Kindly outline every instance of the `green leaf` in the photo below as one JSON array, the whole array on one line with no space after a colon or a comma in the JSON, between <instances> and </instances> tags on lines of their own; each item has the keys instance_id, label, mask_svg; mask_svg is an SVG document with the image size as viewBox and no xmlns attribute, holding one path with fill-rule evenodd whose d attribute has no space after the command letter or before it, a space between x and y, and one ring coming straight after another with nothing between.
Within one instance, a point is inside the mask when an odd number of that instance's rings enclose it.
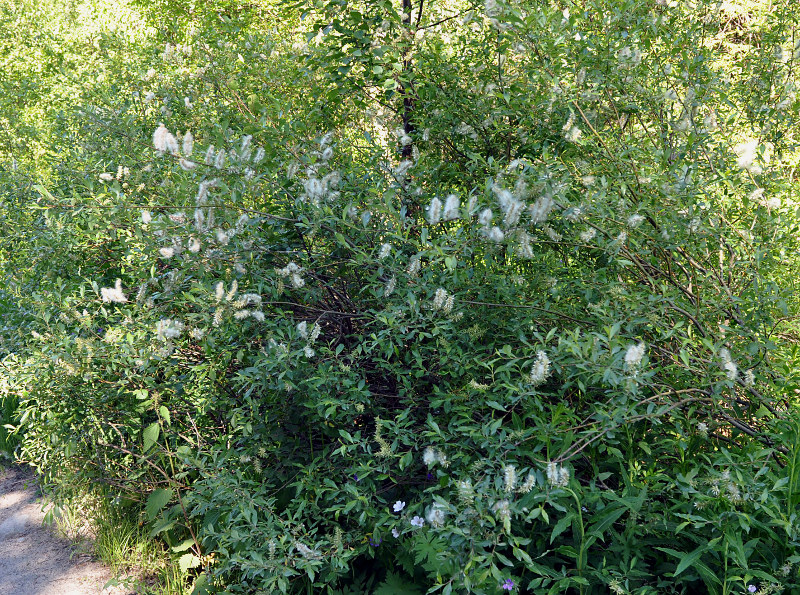
<instances>
[{"instance_id":1,"label":"green leaf","mask_svg":"<svg viewBox=\"0 0 800 595\"><path fill-rule=\"evenodd\" d=\"M174 553L182 552L187 550L195 544L195 541L192 539L187 539L179 544L171 548Z\"/></svg>"},{"instance_id":2,"label":"green leaf","mask_svg":"<svg viewBox=\"0 0 800 595\"><path fill-rule=\"evenodd\" d=\"M709 545L705 544L687 554L670 548L658 547L654 548L678 558L680 561L673 575L673 576L677 576L685 570L693 565L697 566L696 562L698 562L699 558L707 549Z\"/></svg>"},{"instance_id":3,"label":"green leaf","mask_svg":"<svg viewBox=\"0 0 800 595\"><path fill-rule=\"evenodd\" d=\"M210 591L210 586L208 583L207 575L203 571L195 580L194 587L190 595L207 595Z\"/></svg>"},{"instance_id":4,"label":"green leaf","mask_svg":"<svg viewBox=\"0 0 800 595\"><path fill-rule=\"evenodd\" d=\"M169 410L164 405L160 406L159 411L161 416L166 422L168 426L171 426L171 418Z\"/></svg>"},{"instance_id":5,"label":"green leaf","mask_svg":"<svg viewBox=\"0 0 800 595\"><path fill-rule=\"evenodd\" d=\"M198 567L201 563L200 559L196 555L191 553L188 553L181 556L178 561L181 572L185 573L188 569Z\"/></svg>"},{"instance_id":6,"label":"green leaf","mask_svg":"<svg viewBox=\"0 0 800 595\"><path fill-rule=\"evenodd\" d=\"M622 506L615 507L610 507L594 517L596 520L590 527L587 532L589 534L594 536L599 539L602 539L603 533L627 511L626 507Z\"/></svg>"},{"instance_id":7,"label":"green leaf","mask_svg":"<svg viewBox=\"0 0 800 595\"><path fill-rule=\"evenodd\" d=\"M374 590L374 595L421 595L422 591L417 588L413 583L406 581L401 575L391 572L388 572L385 580Z\"/></svg>"},{"instance_id":8,"label":"green leaf","mask_svg":"<svg viewBox=\"0 0 800 595\"><path fill-rule=\"evenodd\" d=\"M143 451L146 452L157 442L159 436L160 430L160 426L157 421L146 428L143 432Z\"/></svg>"},{"instance_id":9,"label":"green leaf","mask_svg":"<svg viewBox=\"0 0 800 595\"><path fill-rule=\"evenodd\" d=\"M148 519L152 521L157 516L160 511L171 499L173 495L173 489L167 489L159 488L152 492L148 498L146 506L146 512Z\"/></svg>"},{"instance_id":10,"label":"green leaf","mask_svg":"<svg viewBox=\"0 0 800 595\"><path fill-rule=\"evenodd\" d=\"M674 576L678 576L680 574L685 570L693 565L700 557L706 550L707 546L704 545L697 548L690 553L684 556L678 565L674 574Z\"/></svg>"},{"instance_id":11,"label":"green leaf","mask_svg":"<svg viewBox=\"0 0 800 595\"><path fill-rule=\"evenodd\" d=\"M163 518L158 521L154 527L150 532L150 537L154 537L159 534L169 530L176 524L176 518Z\"/></svg>"},{"instance_id":12,"label":"green leaf","mask_svg":"<svg viewBox=\"0 0 800 595\"><path fill-rule=\"evenodd\" d=\"M573 512L569 512L569 513L560 519L556 524L551 535L550 541L551 545L555 539L569 527L575 515Z\"/></svg>"}]
</instances>

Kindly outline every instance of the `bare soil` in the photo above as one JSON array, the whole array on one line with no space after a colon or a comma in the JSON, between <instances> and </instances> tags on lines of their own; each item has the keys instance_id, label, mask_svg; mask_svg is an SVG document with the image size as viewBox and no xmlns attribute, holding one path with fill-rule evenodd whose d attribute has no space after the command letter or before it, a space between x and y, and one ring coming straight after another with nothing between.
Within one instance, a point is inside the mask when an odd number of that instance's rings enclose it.
<instances>
[{"instance_id":1,"label":"bare soil","mask_svg":"<svg viewBox=\"0 0 800 595\"><path fill-rule=\"evenodd\" d=\"M45 511L34 477L30 472L17 467L0 470L0 594L7 595L124 595L125 591L115 587L103 588L112 576L109 570L94 559L88 547L79 547L71 540L58 536L52 527L43 526Z\"/></svg>"}]
</instances>

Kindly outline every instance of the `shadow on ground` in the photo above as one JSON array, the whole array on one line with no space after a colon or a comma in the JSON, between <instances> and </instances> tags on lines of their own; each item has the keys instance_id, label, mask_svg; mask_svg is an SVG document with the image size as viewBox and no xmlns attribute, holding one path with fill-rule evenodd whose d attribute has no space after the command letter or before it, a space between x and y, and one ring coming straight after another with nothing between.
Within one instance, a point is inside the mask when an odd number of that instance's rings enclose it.
<instances>
[{"instance_id":1,"label":"shadow on ground","mask_svg":"<svg viewBox=\"0 0 800 595\"><path fill-rule=\"evenodd\" d=\"M43 526L44 513L33 476L24 470L16 467L0 470L0 593L4 595L122 595L126 592L117 588L102 589L111 576L110 571L92 558L88 553L77 551L69 540L56 536L50 528Z\"/></svg>"}]
</instances>

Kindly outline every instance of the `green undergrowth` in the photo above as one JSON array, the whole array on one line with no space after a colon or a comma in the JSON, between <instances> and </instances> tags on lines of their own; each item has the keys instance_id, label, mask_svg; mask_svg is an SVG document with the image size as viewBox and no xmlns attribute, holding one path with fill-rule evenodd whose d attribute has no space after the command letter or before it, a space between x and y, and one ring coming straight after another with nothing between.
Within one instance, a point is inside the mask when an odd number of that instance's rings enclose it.
<instances>
[{"instance_id":1,"label":"green undergrowth","mask_svg":"<svg viewBox=\"0 0 800 595\"><path fill-rule=\"evenodd\" d=\"M139 514L136 506L121 504L118 498L104 497L68 496L63 487L47 493L47 498L52 504L44 521L53 525L60 534L69 539L80 549L87 550L109 568L113 577L109 582L108 586L123 586L130 592L143 595L185 595L188 583L186 573L181 571L163 542L153 539L144 521L144 513ZM78 491L85 494L85 490Z\"/></svg>"}]
</instances>

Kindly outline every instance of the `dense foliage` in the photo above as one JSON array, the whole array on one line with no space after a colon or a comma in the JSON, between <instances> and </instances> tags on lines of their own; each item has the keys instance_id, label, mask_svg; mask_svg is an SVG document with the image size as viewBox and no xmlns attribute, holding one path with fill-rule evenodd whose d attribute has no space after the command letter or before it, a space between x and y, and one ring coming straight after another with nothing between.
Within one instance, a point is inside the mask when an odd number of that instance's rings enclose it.
<instances>
[{"instance_id":1,"label":"dense foliage","mask_svg":"<svg viewBox=\"0 0 800 595\"><path fill-rule=\"evenodd\" d=\"M195 593L463 593L779 593L800 589L797 506L800 501L800 423L797 418L794 331L798 220L795 212L797 8L757 2L586 1L581 7L536 1L243 3L221 0L192 7L170 0L135 3L117 12L99 1L51 0L39 29L32 1L2 3L3 48L0 165L2 380L8 451L37 468L63 498L91 492L124 515L138 517L167 547Z\"/></svg>"}]
</instances>

